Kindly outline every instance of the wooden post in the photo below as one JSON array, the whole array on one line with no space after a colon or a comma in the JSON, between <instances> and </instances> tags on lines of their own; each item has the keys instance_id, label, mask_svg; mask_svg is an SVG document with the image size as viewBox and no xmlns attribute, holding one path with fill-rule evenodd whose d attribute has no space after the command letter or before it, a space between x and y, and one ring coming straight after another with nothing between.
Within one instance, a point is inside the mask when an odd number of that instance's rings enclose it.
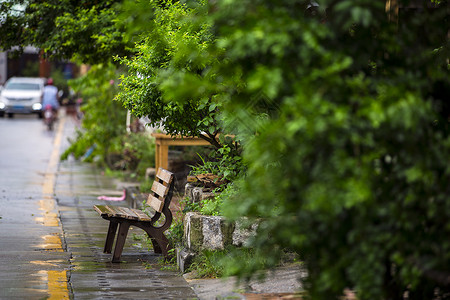
<instances>
[{"instance_id":1,"label":"wooden post","mask_svg":"<svg viewBox=\"0 0 450 300\"><path fill-rule=\"evenodd\" d=\"M389 21L398 23L396 22L398 22L399 7L398 0L386 0L385 10L387 11Z\"/></svg>"},{"instance_id":2,"label":"wooden post","mask_svg":"<svg viewBox=\"0 0 450 300\"><path fill-rule=\"evenodd\" d=\"M183 137L179 136L173 137L169 135L161 133L153 133L152 135L155 139L155 167L157 171L161 167L169 171L168 164L168 158L169 146L190 146L201 145L206 146L211 144L205 140L201 139L197 137Z\"/></svg>"}]
</instances>

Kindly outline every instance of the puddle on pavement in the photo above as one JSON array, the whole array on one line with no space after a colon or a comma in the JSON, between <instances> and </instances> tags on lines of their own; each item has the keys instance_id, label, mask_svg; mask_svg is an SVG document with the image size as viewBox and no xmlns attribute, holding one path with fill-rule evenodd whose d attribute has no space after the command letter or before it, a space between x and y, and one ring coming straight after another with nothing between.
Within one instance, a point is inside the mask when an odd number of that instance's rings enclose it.
<instances>
[{"instance_id":1,"label":"puddle on pavement","mask_svg":"<svg viewBox=\"0 0 450 300\"><path fill-rule=\"evenodd\" d=\"M44 199L38 201L38 205L39 209L42 213L42 216L38 217L35 217L36 222L43 225L47 227L59 227L59 219L57 213L53 210L55 210L55 201L53 198L49 197L44 197Z\"/></svg>"},{"instance_id":2,"label":"puddle on pavement","mask_svg":"<svg viewBox=\"0 0 450 300\"><path fill-rule=\"evenodd\" d=\"M67 286L67 270L60 271L54 270L42 270L37 273L43 283L47 285L47 289L48 297L47 299L55 300L62 299L69 299L69 294Z\"/></svg>"},{"instance_id":3,"label":"puddle on pavement","mask_svg":"<svg viewBox=\"0 0 450 300\"><path fill-rule=\"evenodd\" d=\"M47 267L57 267L61 265L61 264L65 264L67 261L63 259L57 259L59 260L55 260L37 261L30 261L30 263L35 265Z\"/></svg>"},{"instance_id":4,"label":"puddle on pavement","mask_svg":"<svg viewBox=\"0 0 450 300\"><path fill-rule=\"evenodd\" d=\"M43 243L36 246L38 248L44 250L50 250L56 252L63 252L62 244L61 239L58 233L54 233L49 235L45 235L41 237L44 241Z\"/></svg>"}]
</instances>

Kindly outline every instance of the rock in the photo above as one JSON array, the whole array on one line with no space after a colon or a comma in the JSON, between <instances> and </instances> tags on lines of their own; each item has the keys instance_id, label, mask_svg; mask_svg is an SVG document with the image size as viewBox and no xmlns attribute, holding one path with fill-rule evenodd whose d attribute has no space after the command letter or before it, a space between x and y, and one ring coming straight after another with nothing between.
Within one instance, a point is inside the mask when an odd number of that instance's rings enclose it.
<instances>
[{"instance_id":1,"label":"rock","mask_svg":"<svg viewBox=\"0 0 450 300\"><path fill-rule=\"evenodd\" d=\"M220 250L224 249L224 239L221 227L222 218L217 216L202 216L202 224L203 242L202 247L213 250Z\"/></svg>"},{"instance_id":2,"label":"rock","mask_svg":"<svg viewBox=\"0 0 450 300\"><path fill-rule=\"evenodd\" d=\"M202 215L196 212L188 212L185 217L184 222L184 242L186 247L191 250L197 252L204 249L213 250L219 250L223 249L228 245L245 246L249 238L254 235L257 228L257 224L249 224L250 227L243 221L235 223L228 222L223 216L208 216Z\"/></svg>"},{"instance_id":3,"label":"rock","mask_svg":"<svg viewBox=\"0 0 450 300\"><path fill-rule=\"evenodd\" d=\"M185 217L184 222L184 242L186 247L191 250L199 250L202 248L203 240L203 233L202 228L201 215L195 212L188 212Z\"/></svg>"},{"instance_id":4,"label":"rock","mask_svg":"<svg viewBox=\"0 0 450 300\"><path fill-rule=\"evenodd\" d=\"M249 224L247 224L249 220L238 220L235 224L235 228L232 234L232 244L236 246L245 246L248 242L249 238L253 237L256 233L256 232L258 225L257 223Z\"/></svg>"},{"instance_id":5,"label":"rock","mask_svg":"<svg viewBox=\"0 0 450 300\"><path fill-rule=\"evenodd\" d=\"M191 251L190 250L185 248L181 249L182 248L177 248L177 252L176 250L177 256L177 265L180 271L184 273L185 272L186 272L189 267L192 263L193 259L195 256L195 252Z\"/></svg>"},{"instance_id":6,"label":"rock","mask_svg":"<svg viewBox=\"0 0 450 300\"><path fill-rule=\"evenodd\" d=\"M210 192L205 192L203 187L196 186L195 183L187 183L185 186L185 197L189 198L193 203L197 203L201 201L201 200L210 199L215 197L215 194Z\"/></svg>"}]
</instances>

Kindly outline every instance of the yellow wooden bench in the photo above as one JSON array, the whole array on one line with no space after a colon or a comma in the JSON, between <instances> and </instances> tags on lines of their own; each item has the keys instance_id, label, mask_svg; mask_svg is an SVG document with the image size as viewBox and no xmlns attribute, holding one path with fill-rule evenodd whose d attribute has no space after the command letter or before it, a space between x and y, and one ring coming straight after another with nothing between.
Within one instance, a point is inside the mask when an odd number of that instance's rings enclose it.
<instances>
[{"instance_id":1,"label":"yellow wooden bench","mask_svg":"<svg viewBox=\"0 0 450 300\"><path fill-rule=\"evenodd\" d=\"M159 168L154 182L152 186L152 191L148 198L147 203L155 211L151 217L141 210L107 205L94 205L94 209L99 213L102 218L109 221L109 227L104 248L104 253L111 253L118 226L119 226L112 262L120 262L120 259L130 225L143 229L148 235L152 242L155 253L161 253L167 258L171 247L164 233L171 225L173 218L169 206L173 194L174 184L174 174L162 168ZM156 223L160 220L162 214L165 219L162 225Z\"/></svg>"}]
</instances>

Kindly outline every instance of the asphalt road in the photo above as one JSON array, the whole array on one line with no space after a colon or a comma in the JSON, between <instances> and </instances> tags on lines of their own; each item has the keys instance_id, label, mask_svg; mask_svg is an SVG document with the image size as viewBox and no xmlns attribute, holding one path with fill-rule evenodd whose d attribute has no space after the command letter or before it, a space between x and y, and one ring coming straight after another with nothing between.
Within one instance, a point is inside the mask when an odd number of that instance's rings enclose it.
<instances>
[{"instance_id":1,"label":"asphalt road","mask_svg":"<svg viewBox=\"0 0 450 300\"><path fill-rule=\"evenodd\" d=\"M63 250L62 239L62 228L58 218L58 214L53 192L58 160L58 154L54 144L60 142L56 139L58 135L56 131L49 132L44 126L43 122L34 115L17 115L13 118L0 118L0 295L0 299L38 299L52 297L63 299L69 297L66 281L66 273L69 268L68 253Z\"/></svg>"}]
</instances>

